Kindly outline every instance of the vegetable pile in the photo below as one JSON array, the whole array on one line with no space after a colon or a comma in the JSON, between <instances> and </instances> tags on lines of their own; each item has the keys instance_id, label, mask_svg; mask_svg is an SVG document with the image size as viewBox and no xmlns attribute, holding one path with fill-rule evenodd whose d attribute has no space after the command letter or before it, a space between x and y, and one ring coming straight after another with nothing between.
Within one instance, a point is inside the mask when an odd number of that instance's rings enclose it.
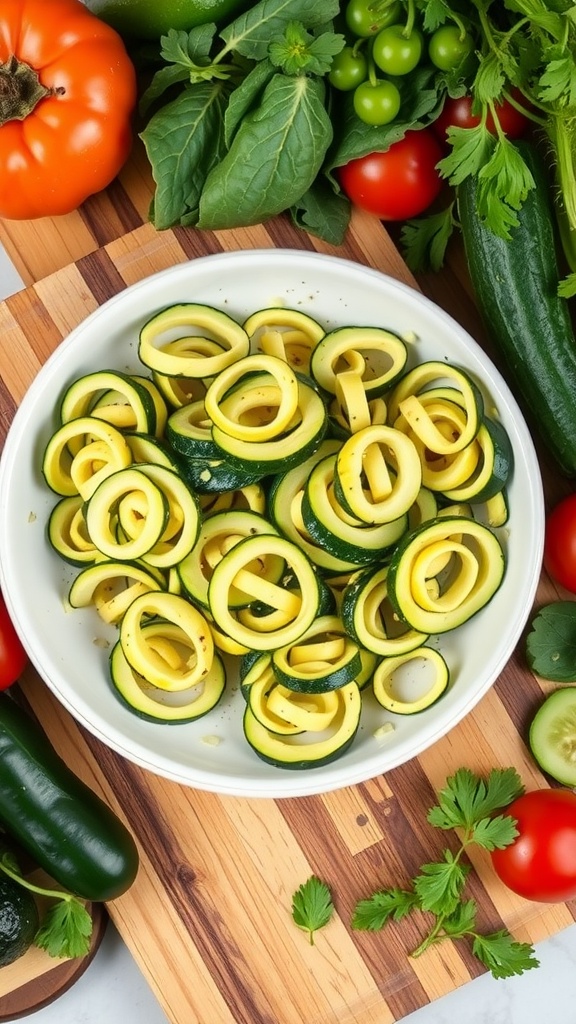
<instances>
[{"instance_id":1,"label":"vegetable pile","mask_svg":"<svg viewBox=\"0 0 576 1024\"><path fill-rule=\"evenodd\" d=\"M467 373L440 360L412 365L407 342L384 327L323 327L302 310L281 307L256 310L241 324L222 310L191 301L160 310L139 329L138 355L149 376L102 369L76 379L60 398L57 427L46 444L42 465L45 482L59 498L50 515L48 535L55 552L79 569L67 596L72 608L93 606L103 620L119 629L110 657L110 678L116 695L142 718L171 723L193 721L213 709L224 693L226 678L224 654L238 657L245 739L260 758L280 768L304 769L332 762L349 748L358 729L364 689L392 714L411 714L426 708L448 690L451 669L429 639L462 625L486 605L503 581L506 553L496 528L508 522L506 483L513 466L510 439ZM426 666L408 697L398 680L404 669L413 679Z\"/></svg>"},{"instance_id":2,"label":"vegetable pile","mask_svg":"<svg viewBox=\"0 0 576 1024\"><path fill-rule=\"evenodd\" d=\"M558 188L558 207L569 229L576 230L575 187L575 6L567 0L550 5L537 0L508 0L504 5L482 0L471 3L419 0L326 0L310 5L301 0L262 0L222 28L210 23L185 31L175 28L162 36L161 61L142 97L141 109L149 120L142 133L157 185L152 217L158 228L178 223L218 229L253 223L288 209L297 224L334 243L342 240L349 216L348 190L339 173L349 162L387 151L410 131L432 134L431 125L448 148L431 178L455 185L479 173L483 184L477 210L484 224L508 239L519 209L535 183L513 140L530 125L545 139L554 161ZM447 211L440 230L445 237L451 217ZM421 211L432 200L422 196Z\"/></svg>"}]
</instances>

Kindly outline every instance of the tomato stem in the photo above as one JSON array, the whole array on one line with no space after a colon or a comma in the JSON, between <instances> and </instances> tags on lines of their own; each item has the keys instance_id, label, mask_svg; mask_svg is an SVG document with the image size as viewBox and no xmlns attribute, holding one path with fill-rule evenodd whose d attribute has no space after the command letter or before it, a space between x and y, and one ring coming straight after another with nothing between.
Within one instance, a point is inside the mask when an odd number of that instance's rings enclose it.
<instances>
[{"instance_id":1,"label":"tomato stem","mask_svg":"<svg viewBox=\"0 0 576 1024\"><path fill-rule=\"evenodd\" d=\"M40 81L37 71L29 65L12 55L7 61L0 65L0 126L12 120L25 120L34 109L39 102L52 93Z\"/></svg>"}]
</instances>

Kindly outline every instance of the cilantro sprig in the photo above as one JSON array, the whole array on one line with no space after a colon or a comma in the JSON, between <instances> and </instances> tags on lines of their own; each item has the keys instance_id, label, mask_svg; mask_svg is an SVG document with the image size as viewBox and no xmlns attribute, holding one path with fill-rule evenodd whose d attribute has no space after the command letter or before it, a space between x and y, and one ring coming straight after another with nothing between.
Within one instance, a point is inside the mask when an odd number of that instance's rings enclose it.
<instances>
[{"instance_id":1,"label":"cilantro sprig","mask_svg":"<svg viewBox=\"0 0 576 1024\"><path fill-rule=\"evenodd\" d=\"M508 846L518 834L514 819L500 811L522 793L523 786L515 769L493 769L485 781L464 767L450 777L438 795L438 804L429 811L427 819L432 826L444 830L458 829L461 843L455 852L446 848L440 860L424 864L409 887L381 890L358 902L353 915L352 925L354 929L375 931L381 929L391 920L399 921L416 911L433 916L433 922L419 946L410 954L417 958L433 945L445 940L466 939L471 943L472 952L496 978L507 978L538 966L533 946L516 941L505 929L482 935L477 929L477 906L475 900L464 898L464 888L472 866L463 858L472 844L490 851Z\"/></svg>"},{"instance_id":2,"label":"cilantro sprig","mask_svg":"<svg viewBox=\"0 0 576 1024\"><path fill-rule=\"evenodd\" d=\"M15 882L35 894L53 901L44 915L39 928L34 938L33 944L47 952L52 958L75 958L85 956L89 951L92 932L92 919L83 901L68 892L46 888L33 883L23 875L16 859L10 851L4 851L0 857L0 870Z\"/></svg>"},{"instance_id":3,"label":"cilantro sprig","mask_svg":"<svg viewBox=\"0 0 576 1024\"><path fill-rule=\"evenodd\" d=\"M463 858L473 844L488 851L504 848L512 843L518 834L515 820L502 811L525 790L515 768L493 769L485 780L464 767L446 780L446 785L438 794L438 803L429 810L427 817L429 824L444 831L457 830L461 841L456 851L445 849L440 860L423 864L410 886L377 890L370 897L357 901L352 918L352 927L358 930L379 931L391 921L400 921L416 911L433 920L423 939L410 955L417 958L433 945L446 940L468 939L473 953L496 978L508 978L539 966L533 946L518 941L505 929L482 935L477 928L477 905L474 899L465 897L464 890L472 865ZM309 934L310 943L314 945L314 933L328 923L335 911L330 888L316 876L312 876L293 894L292 915L295 923Z\"/></svg>"}]
</instances>

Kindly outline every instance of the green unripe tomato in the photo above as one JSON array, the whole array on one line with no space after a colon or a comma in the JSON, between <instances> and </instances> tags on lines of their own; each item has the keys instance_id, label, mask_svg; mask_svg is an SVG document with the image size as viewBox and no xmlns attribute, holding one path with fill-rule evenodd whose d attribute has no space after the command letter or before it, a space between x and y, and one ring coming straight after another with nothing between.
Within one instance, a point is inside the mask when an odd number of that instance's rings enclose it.
<instances>
[{"instance_id":1,"label":"green unripe tomato","mask_svg":"<svg viewBox=\"0 0 576 1024\"><path fill-rule=\"evenodd\" d=\"M381 30L374 39L373 48L373 57L376 64L385 73L394 76L400 76L408 74L415 69L421 60L423 49L423 39L421 33L414 28L409 35L405 35L405 27L401 24L395 24Z\"/></svg>"},{"instance_id":2,"label":"green unripe tomato","mask_svg":"<svg viewBox=\"0 0 576 1024\"><path fill-rule=\"evenodd\" d=\"M133 39L158 39L172 28L179 30L188 30L196 26L211 22L223 25L251 6L252 0L85 0L86 5L95 15L118 31L123 37Z\"/></svg>"},{"instance_id":3,"label":"green unripe tomato","mask_svg":"<svg viewBox=\"0 0 576 1024\"><path fill-rule=\"evenodd\" d=\"M356 36L364 38L375 35L380 29L397 21L401 14L401 2L392 2L385 0L349 0L345 10L345 19L348 27Z\"/></svg>"},{"instance_id":4,"label":"green unripe tomato","mask_svg":"<svg viewBox=\"0 0 576 1024\"><path fill-rule=\"evenodd\" d=\"M435 31L431 36L428 46L428 54L431 61L439 70L448 71L460 65L465 58L471 54L474 48L474 41L469 33L464 33L455 25L445 25Z\"/></svg>"},{"instance_id":5,"label":"green unripe tomato","mask_svg":"<svg viewBox=\"0 0 576 1024\"><path fill-rule=\"evenodd\" d=\"M379 80L375 83L368 81L364 82L357 87L353 96L353 107L360 120L369 125L379 126L387 124L394 120L399 111L401 101L399 89L392 82Z\"/></svg>"},{"instance_id":6,"label":"green unripe tomato","mask_svg":"<svg viewBox=\"0 0 576 1024\"><path fill-rule=\"evenodd\" d=\"M368 72L368 64L365 55L360 51L355 51L352 46L345 46L333 59L328 78L332 86L341 91L350 91L355 88L366 79Z\"/></svg>"}]
</instances>

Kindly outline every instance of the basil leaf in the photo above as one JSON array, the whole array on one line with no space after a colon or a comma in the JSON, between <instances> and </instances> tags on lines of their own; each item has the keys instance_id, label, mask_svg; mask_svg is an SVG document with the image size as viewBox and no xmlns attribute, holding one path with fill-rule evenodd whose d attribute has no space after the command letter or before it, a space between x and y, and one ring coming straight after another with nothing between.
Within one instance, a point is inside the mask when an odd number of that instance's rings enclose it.
<instances>
[{"instance_id":1,"label":"basil leaf","mask_svg":"<svg viewBox=\"0 0 576 1024\"><path fill-rule=\"evenodd\" d=\"M151 218L156 228L161 230L177 224L194 224L197 218L200 195L207 175L225 154L224 133L224 111L229 93L223 82L206 82L188 86L178 97L155 114L141 134L151 166L156 188Z\"/></svg>"},{"instance_id":2,"label":"basil leaf","mask_svg":"<svg viewBox=\"0 0 576 1024\"><path fill-rule=\"evenodd\" d=\"M310 186L319 172L332 136L331 122L324 105L325 87L321 80L304 76L289 77L276 73L266 87L259 107L245 116L237 131L227 155L210 171L201 197L198 227L206 229L222 229L259 223L287 209L297 202Z\"/></svg>"},{"instance_id":3,"label":"basil leaf","mask_svg":"<svg viewBox=\"0 0 576 1024\"><path fill-rule=\"evenodd\" d=\"M243 118L257 103L264 88L276 73L272 64L268 59L255 64L244 79L232 93L225 114L225 139L227 147L230 146L236 130Z\"/></svg>"},{"instance_id":4,"label":"basil leaf","mask_svg":"<svg viewBox=\"0 0 576 1024\"><path fill-rule=\"evenodd\" d=\"M291 21L300 21L307 29L323 25L338 15L340 5L338 0L316 0L312 3L308 0L262 0L221 31L220 36L226 42L225 52L234 51L254 60L262 60L267 57L269 44L275 37L282 34L287 23Z\"/></svg>"},{"instance_id":5,"label":"basil leaf","mask_svg":"<svg viewBox=\"0 0 576 1024\"><path fill-rule=\"evenodd\" d=\"M343 243L350 218L350 202L342 193L336 194L325 176L319 175L311 186L291 208L291 215L296 226L316 236L333 245L339 245Z\"/></svg>"},{"instance_id":6,"label":"basil leaf","mask_svg":"<svg viewBox=\"0 0 576 1024\"><path fill-rule=\"evenodd\" d=\"M531 622L531 629L526 640L526 655L529 666L533 672L545 679L563 683L576 681L576 602L568 601L557 601L542 608Z\"/></svg>"}]
</instances>

